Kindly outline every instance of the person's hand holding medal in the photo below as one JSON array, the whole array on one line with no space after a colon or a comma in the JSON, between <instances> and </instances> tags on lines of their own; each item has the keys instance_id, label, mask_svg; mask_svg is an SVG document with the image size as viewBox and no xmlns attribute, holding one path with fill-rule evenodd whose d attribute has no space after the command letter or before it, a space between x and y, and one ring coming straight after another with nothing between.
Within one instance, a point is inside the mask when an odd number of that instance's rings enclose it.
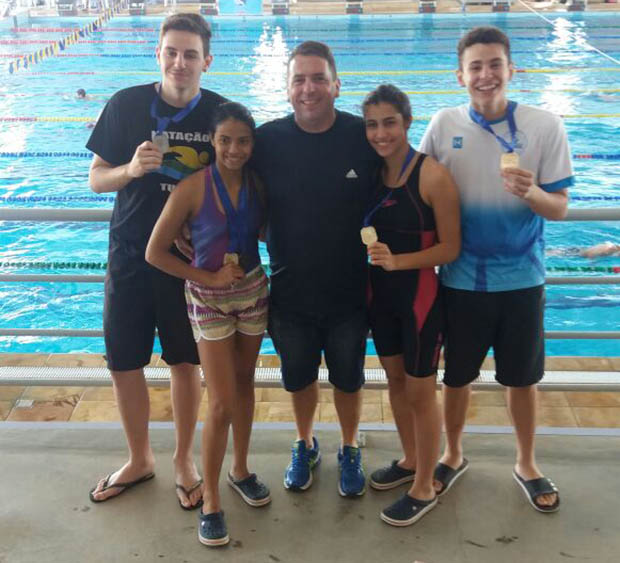
<instances>
[{"instance_id":1,"label":"person's hand holding medal","mask_svg":"<svg viewBox=\"0 0 620 563\"><path fill-rule=\"evenodd\" d=\"M196 106L200 100L201 96L200 90L189 104L170 116L163 116L159 114L158 107L161 96L161 82L156 86L156 95L151 102L150 113L151 117L156 121L157 125L156 131L152 131L151 136L151 141L146 141L137 148L133 158L129 165L129 174L135 178L143 176L145 173L154 171L160 168L164 155L170 151L169 139L165 132L170 123L177 123L184 119Z\"/></svg>"},{"instance_id":2,"label":"person's hand holding medal","mask_svg":"<svg viewBox=\"0 0 620 563\"><path fill-rule=\"evenodd\" d=\"M532 192L532 188L536 188L532 172L520 168L520 158L516 151L517 145L517 128L514 115L517 104L509 100L506 109L506 119L508 123L510 135L510 141L496 134L491 125L485 118L472 107L470 107L469 114L472 120L489 133L494 136L504 151L501 155L500 160L500 174L504 181L504 187L506 191L523 199L529 199Z\"/></svg>"},{"instance_id":3,"label":"person's hand holding medal","mask_svg":"<svg viewBox=\"0 0 620 563\"><path fill-rule=\"evenodd\" d=\"M387 193L380 201L380 202L369 211L364 218L363 226L360 232L362 243L367 246L367 251L371 265L383 267L387 272L396 269L396 258L391 252L387 245L378 241L378 237L375 227L369 224L373 216L391 196L391 191L389 188ZM415 151L410 145L408 151L400 171L399 180L402 179L405 172L415 155Z\"/></svg>"},{"instance_id":4,"label":"person's hand holding medal","mask_svg":"<svg viewBox=\"0 0 620 563\"><path fill-rule=\"evenodd\" d=\"M132 159L127 166L127 172L131 178L139 178L143 176L147 173L152 172L160 168L163 160L163 153L152 141L145 141L137 147Z\"/></svg>"},{"instance_id":5,"label":"person's hand holding medal","mask_svg":"<svg viewBox=\"0 0 620 563\"><path fill-rule=\"evenodd\" d=\"M522 199L526 200L531 196L532 192L536 187L533 174L529 171L520 168L519 156L515 151L501 154L500 165L500 173L503 180L505 190L510 193Z\"/></svg>"},{"instance_id":6,"label":"person's hand holding medal","mask_svg":"<svg viewBox=\"0 0 620 563\"><path fill-rule=\"evenodd\" d=\"M245 275L244 266L247 257L243 254L244 245L247 237L249 205L248 198L248 186L246 177L240 188L237 208L234 207L222 178L215 164L211 170L218 195L225 212L228 229L229 243L227 251L223 257L223 266L218 272L224 273L229 272L231 277L230 288Z\"/></svg>"},{"instance_id":7,"label":"person's hand holding medal","mask_svg":"<svg viewBox=\"0 0 620 563\"><path fill-rule=\"evenodd\" d=\"M385 244L377 241L368 245L368 253L371 265L381 267L387 271L399 270L397 255L392 254L390 248Z\"/></svg>"},{"instance_id":8,"label":"person's hand holding medal","mask_svg":"<svg viewBox=\"0 0 620 563\"><path fill-rule=\"evenodd\" d=\"M238 254L231 254L227 253L224 257L224 262L222 267L215 274L215 279L211 278L209 282L210 286L223 288L232 287L245 276L244 270L235 262L229 257L233 256L237 257L237 263L238 261Z\"/></svg>"}]
</instances>

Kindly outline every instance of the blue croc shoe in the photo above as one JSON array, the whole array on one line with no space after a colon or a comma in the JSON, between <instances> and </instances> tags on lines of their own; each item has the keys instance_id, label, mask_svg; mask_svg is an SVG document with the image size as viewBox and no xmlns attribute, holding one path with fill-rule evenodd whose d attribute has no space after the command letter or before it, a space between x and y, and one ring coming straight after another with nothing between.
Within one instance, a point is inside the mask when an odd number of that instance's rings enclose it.
<instances>
[{"instance_id":1,"label":"blue croc shoe","mask_svg":"<svg viewBox=\"0 0 620 563\"><path fill-rule=\"evenodd\" d=\"M340 474L339 477L338 491L341 496L360 496L364 494L366 489L365 476L361 463L361 452L358 447L350 446L345 446L338 451L338 465Z\"/></svg>"},{"instance_id":2,"label":"blue croc shoe","mask_svg":"<svg viewBox=\"0 0 620 563\"><path fill-rule=\"evenodd\" d=\"M384 467L376 470L371 475L369 481L370 486L377 490L388 490L399 486L402 484L413 481L415 478L415 470L406 469L399 466L398 464L398 460L393 460L390 465Z\"/></svg>"},{"instance_id":3,"label":"blue croc shoe","mask_svg":"<svg viewBox=\"0 0 620 563\"><path fill-rule=\"evenodd\" d=\"M432 500L425 501L413 498L406 494L380 513L380 518L388 524L400 527L407 526L415 523L436 506L439 498L436 495Z\"/></svg>"},{"instance_id":4,"label":"blue croc shoe","mask_svg":"<svg viewBox=\"0 0 620 563\"><path fill-rule=\"evenodd\" d=\"M199 528L198 532L199 541L203 544L212 547L222 546L229 543L229 537L223 511L206 514L199 512Z\"/></svg>"},{"instance_id":5,"label":"blue croc shoe","mask_svg":"<svg viewBox=\"0 0 620 563\"><path fill-rule=\"evenodd\" d=\"M230 472L228 473L227 480L229 484L242 498L248 505L255 507L261 507L271 502L270 492L267 486L258 479L255 473L252 473L244 479L239 480L235 480Z\"/></svg>"},{"instance_id":6,"label":"blue croc shoe","mask_svg":"<svg viewBox=\"0 0 620 563\"><path fill-rule=\"evenodd\" d=\"M307 490L311 485L313 480L312 471L315 467L319 465L321 457L318 441L313 437L313 449L308 449L304 440L298 440L293 443L291 461L285 471L284 484L285 488L291 490Z\"/></svg>"}]
</instances>

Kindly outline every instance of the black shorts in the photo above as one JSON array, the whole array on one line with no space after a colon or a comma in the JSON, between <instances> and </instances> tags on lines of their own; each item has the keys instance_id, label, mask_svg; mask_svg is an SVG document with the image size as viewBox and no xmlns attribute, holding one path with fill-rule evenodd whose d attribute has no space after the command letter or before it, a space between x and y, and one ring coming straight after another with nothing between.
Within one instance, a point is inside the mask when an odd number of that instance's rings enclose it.
<instances>
[{"instance_id":1,"label":"black shorts","mask_svg":"<svg viewBox=\"0 0 620 563\"><path fill-rule=\"evenodd\" d=\"M370 312L370 324L375 347L379 356L386 356L403 355L406 374L416 377L426 377L437 373L437 369L443 335L443 317L441 299L439 295L434 301L420 329L412 306L398 311L391 308L371 305Z\"/></svg>"},{"instance_id":2,"label":"black shorts","mask_svg":"<svg viewBox=\"0 0 620 563\"><path fill-rule=\"evenodd\" d=\"M310 315L306 316L286 314L270 305L268 330L281 361L283 382L286 390L290 392L300 391L317 380L321 357L323 351L329 374L329 381L339 390L345 392L357 392L364 383L364 363L368 330L367 317L365 310L356 311L344 318L336 320Z\"/></svg>"},{"instance_id":3,"label":"black shorts","mask_svg":"<svg viewBox=\"0 0 620 563\"><path fill-rule=\"evenodd\" d=\"M150 362L153 347L155 331L157 329L162 350L162 359L169 365L176 365L182 363L199 364L198 355L187 313L187 308L184 292L184 280L170 276L151 267L146 270L129 274L106 275L104 305L104 331L107 366L112 371L127 371L142 368Z\"/></svg>"},{"instance_id":4,"label":"black shorts","mask_svg":"<svg viewBox=\"0 0 620 563\"><path fill-rule=\"evenodd\" d=\"M543 285L530 288L499 292L480 292L443 288L446 323L445 364L444 384L450 387L463 387L478 378L480 367L489 349L493 347L496 370L496 379L500 384L510 387L524 387L540 382L544 373L544 334L543 321L545 294Z\"/></svg>"}]
</instances>

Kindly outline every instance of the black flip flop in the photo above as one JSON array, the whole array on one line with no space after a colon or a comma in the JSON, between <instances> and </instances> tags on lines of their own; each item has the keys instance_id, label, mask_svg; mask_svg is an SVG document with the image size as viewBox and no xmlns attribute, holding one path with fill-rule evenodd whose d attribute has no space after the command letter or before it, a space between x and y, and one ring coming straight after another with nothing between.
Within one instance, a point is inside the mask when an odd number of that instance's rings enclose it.
<instances>
[{"instance_id":1,"label":"black flip flop","mask_svg":"<svg viewBox=\"0 0 620 563\"><path fill-rule=\"evenodd\" d=\"M102 499L97 499L94 497L94 493L97 487L93 488L89 493L90 500L94 503L99 503L107 501L117 497L129 489L154 478L155 474L151 472L131 482L109 484L109 480L113 474L112 473L106 476L104 480L103 486L99 492L103 492L109 489L117 488L121 490L115 495Z\"/></svg>"},{"instance_id":2,"label":"black flip flop","mask_svg":"<svg viewBox=\"0 0 620 563\"><path fill-rule=\"evenodd\" d=\"M194 484L187 488L180 484L175 484L176 489L181 490L186 496L189 501L191 493L203 484L203 480L200 479L194 483ZM180 507L184 510L190 511L200 507L203 505L203 501L201 497L194 505L186 506L183 505L180 498L178 498Z\"/></svg>"},{"instance_id":3,"label":"black flip flop","mask_svg":"<svg viewBox=\"0 0 620 563\"><path fill-rule=\"evenodd\" d=\"M513 477L524 493L528 501L537 511L545 513L555 512L559 509L560 503L559 491L552 481L546 477L544 477L528 480L524 479L513 469ZM546 494L556 494L556 501L551 505L541 505L536 502L537 498Z\"/></svg>"},{"instance_id":4,"label":"black flip flop","mask_svg":"<svg viewBox=\"0 0 620 563\"><path fill-rule=\"evenodd\" d=\"M456 469L440 462L437 465L434 472L434 480L439 481L442 485L441 490L436 492L437 496L441 496L445 494L459 478L468 469L469 463L467 459L463 458L461 465Z\"/></svg>"}]
</instances>

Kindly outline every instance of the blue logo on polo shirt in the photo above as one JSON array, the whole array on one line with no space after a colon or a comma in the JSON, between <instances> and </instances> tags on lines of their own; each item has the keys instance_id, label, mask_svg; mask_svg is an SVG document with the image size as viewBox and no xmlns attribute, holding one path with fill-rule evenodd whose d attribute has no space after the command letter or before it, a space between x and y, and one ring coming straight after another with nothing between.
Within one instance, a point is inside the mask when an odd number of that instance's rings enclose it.
<instances>
[{"instance_id":1,"label":"blue logo on polo shirt","mask_svg":"<svg viewBox=\"0 0 620 563\"><path fill-rule=\"evenodd\" d=\"M461 149L463 146L463 137L459 137L461 136L457 137L453 137L452 144L453 148L457 149Z\"/></svg>"}]
</instances>

